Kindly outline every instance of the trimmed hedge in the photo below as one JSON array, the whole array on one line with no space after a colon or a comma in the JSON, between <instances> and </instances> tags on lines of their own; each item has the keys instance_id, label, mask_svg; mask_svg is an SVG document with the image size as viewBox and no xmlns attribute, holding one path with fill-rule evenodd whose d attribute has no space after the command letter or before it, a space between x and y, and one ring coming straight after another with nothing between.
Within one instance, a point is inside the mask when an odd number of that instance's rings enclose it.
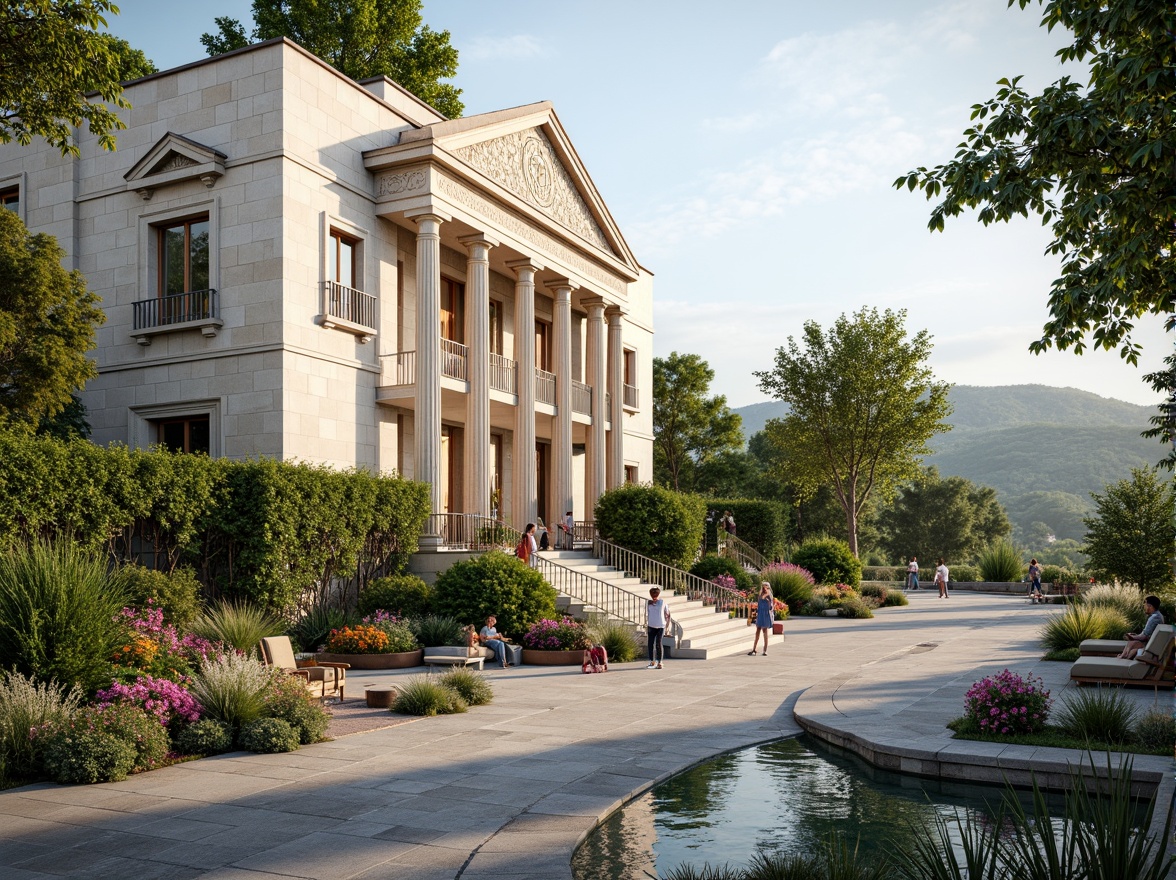
<instances>
[{"instance_id":1,"label":"trimmed hedge","mask_svg":"<svg viewBox=\"0 0 1176 880\"><path fill-rule=\"evenodd\" d=\"M702 498L647 484L627 484L605 492L597 501L594 512L597 530L603 539L670 566L686 569L690 567L704 536L705 502Z\"/></svg>"},{"instance_id":2,"label":"trimmed hedge","mask_svg":"<svg viewBox=\"0 0 1176 880\"><path fill-rule=\"evenodd\" d=\"M746 591L754 591L758 594L761 579L746 571L733 559L708 553L699 559L690 569L689 573L708 581L713 581L718 575L726 575L735 579L737 588Z\"/></svg>"},{"instance_id":3,"label":"trimmed hedge","mask_svg":"<svg viewBox=\"0 0 1176 880\"><path fill-rule=\"evenodd\" d=\"M855 587L861 582L862 564L853 554L845 541L832 538L819 538L805 541L793 552L791 562L810 571L818 583L825 584L843 583Z\"/></svg>"},{"instance_id":4,"label":"trimmed hedge","mask_svg":"<svg viewBox=\"0 0 1176 880\"><path fill-rule=\"evenodd\" d=\"M154 450L100 447L83 440L64 441L0 432L0 544L69 539L84 549L105 551L116 563L137 562L169 573L189 560L206 590L227 598L245 598L274 610L287 611L329 597L338 601L339 583L354 598L365 583L383 574L401 571L413 552L430 510L428 485L358 469L339 472L323 466L267 460L233 461Z\"/></svg>"},{"instance_id":5,"label":"trimmed hedge","mask_svg":"<svg viewBox=\"0 0 1176 880\"><path fill-rule=\"evenodd\" d=\"M779 502L751 499L706 499L706 507L711 520L707 525L707 549L713 549L716 545L716 530L723 511L730 510L736 524L736 536L760 552L769 562L786 557L788 549L789 516L784 506Z\"/></svg>"},{"instance_id":6,"label":"trimmed hedge","mask_svg":"<svg viewBox=\"0 0 1176 880\"><path fill-rule=\"evenodd\" d=\"M495 550L470 560L456 563L439 575L434 591L434 607L438 613L481 628L489 615L497 617L497 631L519 640L531 625L542 619L555 617L556 592L538 572L522 561L501 551Z\"/></svg>"}]
</instances>

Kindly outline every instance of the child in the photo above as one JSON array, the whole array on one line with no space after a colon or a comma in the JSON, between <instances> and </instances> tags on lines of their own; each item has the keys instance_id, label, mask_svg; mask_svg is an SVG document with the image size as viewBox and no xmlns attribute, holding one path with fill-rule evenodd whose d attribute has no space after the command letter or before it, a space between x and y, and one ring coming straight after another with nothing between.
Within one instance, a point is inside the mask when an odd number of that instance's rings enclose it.
<instances>
[{"instance_id":1,"label":"child","mask_svg":"<svg viewBox=\"0 0 1176 880\"><path fill-rule=\"evenodd\" d=\"M608 668L607 657L606 651L603 645L595 645L584 651L582 667L582 672L587 673L596 673L607 672Z\"/></svg>"}]
</instances>

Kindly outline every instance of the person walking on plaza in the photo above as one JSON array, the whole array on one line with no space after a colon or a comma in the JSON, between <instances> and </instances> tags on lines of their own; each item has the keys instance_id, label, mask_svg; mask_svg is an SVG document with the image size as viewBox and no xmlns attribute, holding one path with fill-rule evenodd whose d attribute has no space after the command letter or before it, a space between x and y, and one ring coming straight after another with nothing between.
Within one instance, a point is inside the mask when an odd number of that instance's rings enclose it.
<instances>
[{"instance_id":1,"label":"person walking on plaza","mask_svg":"<svg viewBox=\"0 0 1176 880\"><path fill-rule=\"evenodd\" d=\"M918 573L919 568L916 556L911 556L907 569L907 589L919 590Z\"/></svg>"},{"instance_id":2,"label":"person walking on plaza","mask_svg":"<svg viewBox=\"0 0 1176 880\"><path fill-rule=\"evenodd\" d=\"M774 620L774 597L769 582L762 582L757 604L755 622L756 632L752 650L748 652L748 656L754 656L762 633L764 643L762 655L766 656L768 641L768 637L771 633Z\"/></svg>"},{"instance_id":3,"label":"person walking on plaza","mask_svg":"<svg viewBox=\"0 0 1176 880\"><path fill-rule=\"evenodd\" d=\"M647 642L648 662L647 669L662 669L663 652L662 639L670 623L671 617L666 601L660 598L660 588L655 586L649 589L650 598L647 603Z\"/></svg>"},{"instance_id":4,"label":"person walking on plaza","mask_svg":"<svg viewBox=\"0 0 1176 880\"><path fill-rule=\"evenodd\" d=\"M943 557L939 557L937 566L935 572L935 583L939 590L939 594L938 598L949 598L948 588L949 570L946 565Z\"/></svg>"},{"instance_id":5,"label":"person walking on plaza","mask_svg":"<svg viewBox=\"0 0 1176 880\"><path fill-rule=\"evenodd\" d=\"M1030 588L1029 592L1031 604L1043 601L1043 597L1041 585L1041 567L1034 557L1029 564L1028 572L1030 580Z\"/></svg>"}]
</instances>

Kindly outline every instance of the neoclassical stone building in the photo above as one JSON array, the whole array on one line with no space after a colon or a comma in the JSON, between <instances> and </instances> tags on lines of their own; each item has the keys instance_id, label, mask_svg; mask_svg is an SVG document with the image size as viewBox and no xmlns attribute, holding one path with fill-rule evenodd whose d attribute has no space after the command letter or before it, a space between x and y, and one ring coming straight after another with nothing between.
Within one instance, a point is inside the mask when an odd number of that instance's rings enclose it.
<instances>
[{"instance_id":1,"label":"neoclassical stone building","mask_svg":"<svg viewBox=\"0 0 1176 880\"><path fill-rule=\"evenodd\" d=\"M115 153L100 150L94 137L81 133L81 159L63 158L45 143L0 145L0 200L37 232L53 233L102 299L108 322L98 332L98 376L83 392L96 442L167 446L228 457L267 456L394 471L432 483L434 512L496 513L515 525L572 510L588 519L594 498L607 487L652 476L652 276L637 263L549 102L449 121L386 78L357 84L284 38L147 77L126 86L130 104Z\"/></svg>"}]
</instances>

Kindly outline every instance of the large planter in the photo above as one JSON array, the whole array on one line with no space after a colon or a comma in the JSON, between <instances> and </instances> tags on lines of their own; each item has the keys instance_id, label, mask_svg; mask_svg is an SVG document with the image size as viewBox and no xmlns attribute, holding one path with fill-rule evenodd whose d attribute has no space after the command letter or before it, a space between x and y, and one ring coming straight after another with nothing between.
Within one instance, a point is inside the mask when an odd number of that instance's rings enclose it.
<instances>
[{"instance_id":1,"label":"large planter","mask_svg":"<svg viewBox=\"0 0 1176 880\"><path fill-rule=\"evenodd\" d=\"M400 669L423 665L424 649L419 649L414 651L399 653L373 654L339 654L324 652L316 653L316 659L321 662L348 663L352 669L371 670Z\"/></svg>"},{"instance_id":2,"label":"large planter","mask_svg":"<svg viewBox=\"0 0 1176 880\"><path fill-rule=\"evenodd\" d=\"M554 666L571 666L582 665L584 650L541 650L522 648L522 663L529 665Z\"/></svg>"}]
</instances>

